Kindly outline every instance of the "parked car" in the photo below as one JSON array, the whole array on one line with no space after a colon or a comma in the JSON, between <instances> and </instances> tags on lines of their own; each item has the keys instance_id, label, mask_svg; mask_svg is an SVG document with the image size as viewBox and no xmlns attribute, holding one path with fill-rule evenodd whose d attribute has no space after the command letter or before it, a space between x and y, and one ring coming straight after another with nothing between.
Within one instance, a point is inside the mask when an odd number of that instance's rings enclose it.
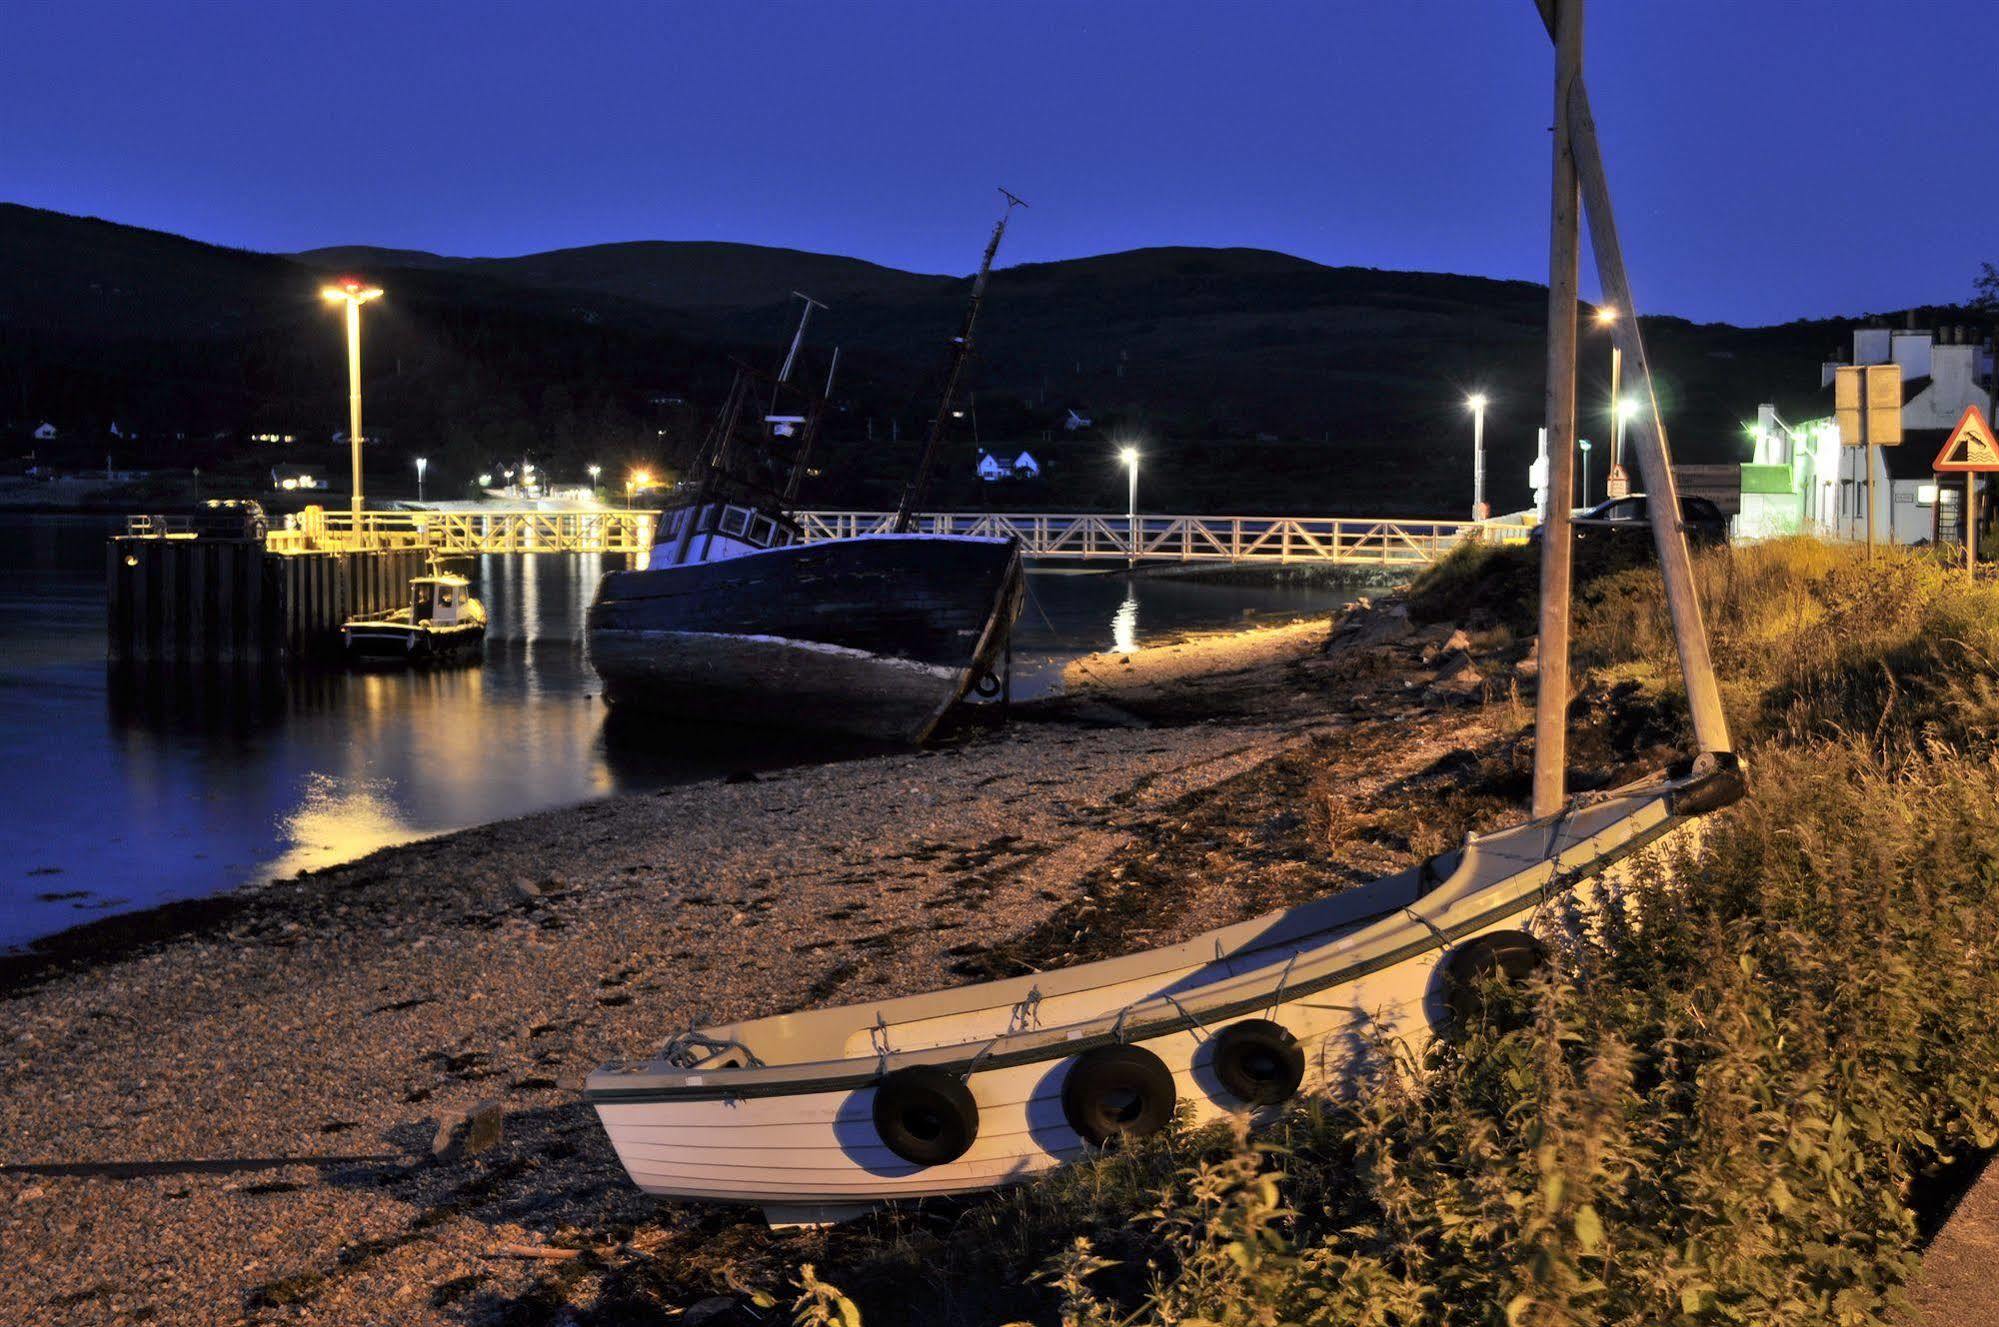
<instances>
[{"instance_id":1,"label":"parked car","mask_svg":"<svg viewBox=\"0 0 1999 1327\"><path fill-rule=\"evenodd\" d=\"M1652 547L1647 496L1640 494L1607 500L1570 519L1578 551L1597 548L1649 553ZM1726 545L1728 541L1728 518L1711 499L1683 494L1680 500L1683 526L1690 544L1695 547ZM1540 531L1538 526L1531 537L1538 542Z\"/></svg>"}]
</instances>

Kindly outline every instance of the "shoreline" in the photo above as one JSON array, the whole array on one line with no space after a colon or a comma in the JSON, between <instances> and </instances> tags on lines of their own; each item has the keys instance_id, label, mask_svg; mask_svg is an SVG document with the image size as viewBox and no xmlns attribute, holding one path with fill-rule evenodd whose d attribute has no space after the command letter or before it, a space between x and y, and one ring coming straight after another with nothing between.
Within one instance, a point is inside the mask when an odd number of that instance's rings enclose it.
<instances>
[{"instance_id":1,"label":"shoreline","mask_svg":"<svg viewBox=\"0 0 1999 1327\"><path fill-rule=\"evenodd\" d=\"M621 796L402 845L283 882L92 924L133 928L128 947L43 971L6 994L10 1091L0 1103L0 1238L27 1254L22 1275L0 1286L0 1318L119 1322L147 1309L156 1321L458 1321L452 1285L506 1308L545 1293L543 1267L492 1250L575 1232L644 1231L697 1266L716 1233L752 1249L776 1248L751 1213L648 1199L631 1187L573 1086L601 1061L646 1054L671 1032L691 1024L941 987L1159 944L1396 869L1507 808L1451 799L1470 751L1502 747L1516 724L1505 706L1426 702L1406 684L1431 668L1414 644L1330 656L1326 620L1153 647L1136 685L1094 684L1073 697L1024 705L1003 729L960 728L938 747ZM430 1151L439 1124L489 1101L503 1116L502 1140L482 1155L438 1161ZM1436 806L1413 822L1403 813L1412 789L1434 789ZM1378 833L1339 831L1359 815L1380 821Z\"/></svg>"}]
</instances>

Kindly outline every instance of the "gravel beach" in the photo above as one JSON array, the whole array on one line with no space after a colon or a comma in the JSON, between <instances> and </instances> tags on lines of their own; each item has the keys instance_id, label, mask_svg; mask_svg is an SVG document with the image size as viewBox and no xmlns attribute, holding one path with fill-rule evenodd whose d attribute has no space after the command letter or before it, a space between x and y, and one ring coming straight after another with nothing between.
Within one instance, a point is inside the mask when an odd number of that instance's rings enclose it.
<instances>
[{"instance_id":1,"label":"gravel beach","mask_svg":"<svg viewBox=\"0 0 1999 1327\"><path fill-rule=\"evenodd\" d=\"M161 917L152 937L14 972L0 1042L8 1079L0 1110L1 1323L558 1322L607 1294L602 1262L555 1248L608 1248L649 1262L686 1305L733 1290L717 1251L769 1239L752 1213L651 1201L630 1188L574 1085L601 1060L643 1055L686 1025L930 988L1159 943L1396 868L1505 813L1503 806L1452 802L1457 772L1508 742L1518 717L1434 640L1414 639L1403 624L1328 655L1322 620L1081 661L1067 697L1020 707L1004 728L962 728L935 748L629 796L468 830ZM432 1144L482 1102L499 1138L470 1154Z\"/></svg>"}]
</instances>

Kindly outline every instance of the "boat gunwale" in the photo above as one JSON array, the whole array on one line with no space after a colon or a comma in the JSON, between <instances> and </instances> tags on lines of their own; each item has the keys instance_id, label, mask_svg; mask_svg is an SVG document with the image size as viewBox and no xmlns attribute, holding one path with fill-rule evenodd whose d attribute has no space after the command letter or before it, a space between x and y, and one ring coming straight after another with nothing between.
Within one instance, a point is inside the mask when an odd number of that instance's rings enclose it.
<instances>
[{"instance_id":1,"label":"boat gunwale","mask_svg":"<svg viewBox=\"0 0 1999 1327\"><path fill-rule=\"evenodd\" d=\"M1101 1046L1139 1042L1235 1018L1359 979L1414 959L1569 893L1578 883L1597 876L1696 817L1674 811L1675 802L1706 782L1710 775L1643 785L1645 780L1621 794L1645 800L1589 837L1593 838L1661 803L1667 810L1660 820L1565 872L1557 852L1485 887L1496 890L1542 868L1552 868L1549 878L1467 918L1442 927L1412 912L1408 927L1423 934L1394 948L1314 975L1269 986L1213 1004L1155 993L1078 1024L1013 1032L948 1046L880 1051L865 1067L807 1077L785 1073L793 1064L758 1068L652 1070L657 1061L639 1061L629 1069L607 1065L590 1075L591 1080L636 1072L681 1079L626 1087L586 1082L583 1098L594 1106L792 1096L861 1089L876 1084L893 1067L920 1064L970 1077L975 1072L1065 1058ZM1129 1017L1132 1009L1159 1003L1172 1012L1141 1020ZM1353 923L1364 928L1408 908L1393 907ZM1556 827L1570 810L1513 828ZM823 1065L857 1065L862 1057L846 1057ZM1242 982L1272 975L1267 968L1263 974L1243 974ZM1003 1050L996 1047L1012 1037L1021 1043ZM1362 932L1353 929L1345 938L1358 940ZM742 1075L769 1074L761 1082ZM703 1081L725 1075L728 1082ZM1102 1030L1077 1032L1093 1024ZM1225 978L1215 986L1236 984Z\"/></svg>"}]
</instances>

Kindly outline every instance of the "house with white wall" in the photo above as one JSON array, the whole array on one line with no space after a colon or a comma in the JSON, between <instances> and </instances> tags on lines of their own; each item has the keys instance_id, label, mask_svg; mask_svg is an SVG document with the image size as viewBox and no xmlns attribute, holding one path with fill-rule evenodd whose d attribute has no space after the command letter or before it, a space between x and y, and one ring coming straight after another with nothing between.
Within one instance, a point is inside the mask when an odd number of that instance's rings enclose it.
<instances>
[{"instance_id":1,"label":"house with white wall","mask_svg":"<svg viewBox=\"0 0 1999 1327\"><path fill-rule=\"evenodd\" d=\"M1994 353L1973 328L1953 325L1930 329L1861 328L1853 332L1852 359L1822 363L1821 388L1813 418L1795 423L1784 419L1773 405L1764 404L1750 430L1755 457L1743 467L1743 506L1735 527L1738 538L1757 538L1801 532L1853 539L1866 539L1870 503L1876 539L1907 545L1940 537L1958 539L1962 485L1937 483L1930 464L1968 405L1989 405ZM1894 364L1901 370L1903 443L1869 449L1844 445L1833 411L1833 385L1838 368L1848 365Z\"/></svg>"}]
</instances>

